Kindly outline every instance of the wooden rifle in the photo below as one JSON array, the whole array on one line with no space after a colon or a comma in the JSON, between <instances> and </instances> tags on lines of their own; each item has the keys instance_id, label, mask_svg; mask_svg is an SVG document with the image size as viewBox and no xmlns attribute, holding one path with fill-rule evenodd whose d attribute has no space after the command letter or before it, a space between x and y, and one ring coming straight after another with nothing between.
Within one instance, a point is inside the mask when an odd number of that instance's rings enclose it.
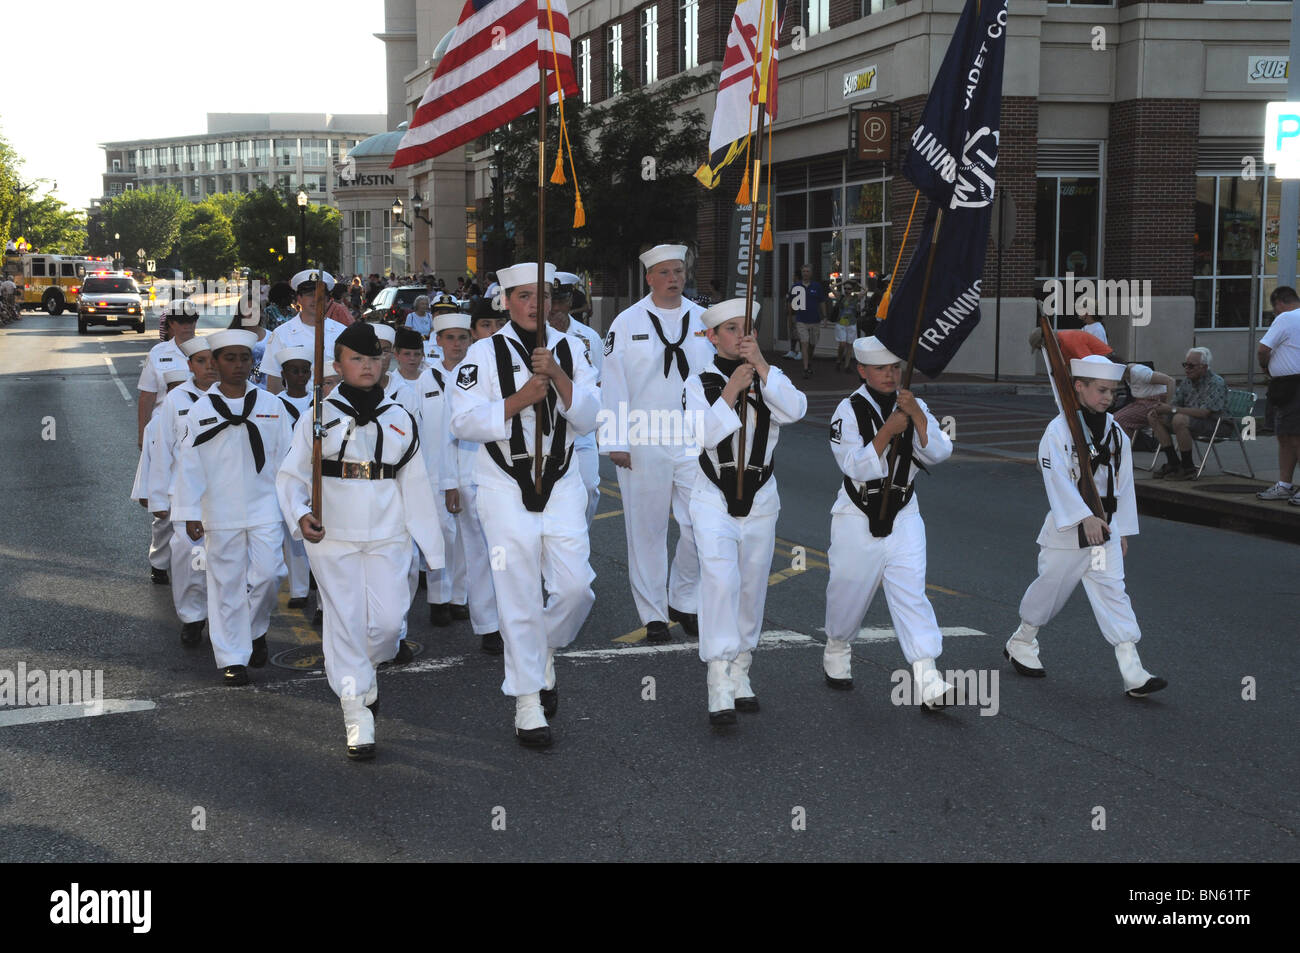
<instances>
[{"instance_id":1,"label":"wooden rifle","mask_svg":"<svg viewBox=\"0 0 1300 953\"><path fill-rule=\"evenodd\" d=\"M311 501L313 518L320 524L323 519L322 480L322 442L324 433L323 420L323 409L325 294L323 274L318 262L314 299L316 315L315 320L313 373L314 379L312 473Z\"/></svg>"}]
</instances>

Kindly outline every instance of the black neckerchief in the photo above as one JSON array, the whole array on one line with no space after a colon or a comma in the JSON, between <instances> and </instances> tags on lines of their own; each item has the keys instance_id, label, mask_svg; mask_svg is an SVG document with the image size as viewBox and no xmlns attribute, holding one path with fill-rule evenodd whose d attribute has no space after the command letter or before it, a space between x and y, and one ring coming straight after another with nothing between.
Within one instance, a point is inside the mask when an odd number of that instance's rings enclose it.
<instances>
[{"instance_id":1,"label":"black neckerchief","mask_svg":"<svg viewBox=\"0 0 1300 953\"><path fill-rule=\"evenodd\" d=\"M1106 419L1107 413L1090 410L1084 406L1080 405L1080 411L1092 437L1093 445L1100 450L1105 435Z\"/></svg>"},{"instance_id":2,"label":"black neckerchief","mask_svg":"<svg viewBox=\"0 0 1300 953\"><path fill-rule=\"evenodd\" d=\"M718 354L713 361L716 367L728 378L745 362L743 359L727 359Z\"/></svg>"},{"instance_id":3,"label":"black neckerchief","mask_svg":"<svg viewBox=\"0 0 1300 953\"><path fill-rule=\"evenodd\" d=\"M196 447L211 440L228 427L245 425L252 454L254 458L256 472L260 473L265 463L265 451L260 431L256 425L248 422L249 417L257 401L257 389L250 386L246 392L240 414L236 415L232 412L222 397L215 393L207 394L222 423L199 435L193 443Z\"/></svg>"},{"instance_id":4,"label":"black neckerchief","mask_svg":"<svg viewBox=\"0 0 1300 953\"><path fill-rule=\"evenodd\" d=\"M348 401L357 413L355 419L358 427L364 426L370 422L377 419L376 410L385 398L384 392L377 386L366 390L360 389L346 383L340 383L337 388L338 392Z\"/></svg>"},{"instance_id":5,"label":"black neckerchief","mask_svg":"<svg viewBox=\"0 0 1300 953\"><path fill-rule=\"evenodd\" d=\"M864 387L869 395L875 402L879 409L882 421L888 418L893 411L895 407L897 399L897 392L885 394L878 391L864 383Z\"/></svg>"},{"instance_id":6,"label":"black neckerchief","mask_svg":"<svg viewBox=\"0 0 1300 953\"><path fill-rule=\"evenodd\" d=\"M688 308L683 308L680 333L676 342L671 342L665 335L659 317L647 308L647 313L650 318L654 331L665 348L664 357L664 377L668 377L675 358L679 375L685 380L689 377L689 363L682 346L688 337L690 313Z\"/></svg>"},{"instance_id":7,"label":"black neckerchief","mask_svg":"<svg viewBox=\"0 0 1300 953\"><path fill-rule=\"evenodd\" d=\"M522 328L518 323L511 319L510 325L518 337L520 342L530 354L534 350L538 348L538 336L537 331L529 331Z\"/></svg>"}]
</instances>

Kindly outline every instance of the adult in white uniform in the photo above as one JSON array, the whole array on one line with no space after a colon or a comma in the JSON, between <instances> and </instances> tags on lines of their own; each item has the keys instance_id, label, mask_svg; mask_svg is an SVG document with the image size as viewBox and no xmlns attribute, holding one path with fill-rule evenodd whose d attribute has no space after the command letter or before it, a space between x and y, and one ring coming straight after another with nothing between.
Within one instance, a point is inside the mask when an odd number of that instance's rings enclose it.
<instances>
[{"instance_id":1,"label":"adult in white uniform","mask_svg":"<svg viewBox=\"0 0 1300 953\"><path fill-rule=\"evenodd\" d=\"M600 385L602 365L604 357L601 336L591 328L570 316L569 307L572 301L574 285L581 279L571 273L561 272L556 275L556 284L547 318L548 324L557 331L577 337L583 342L588 357L596 371L596 383ZM592 432L575 439L575 455L588 495L586 516L589 529L599 503L599 461L596 432Z\"/></svg>"},{"instance_id":2,"label":"adult in white uniform","mask_svg":"<svg viewBox=\"0 0 1300 953\"><path fill-rule=\"evenodd\" d=\"M262 667L268 658L266 635L285 569L282 553L282 520L274 493L277 468L288 450L293 428L283 402L248 381L256 335L244 330L224 330L208 336L219 379L191 408L173 496L172 519L186 521L190 540L205 537L209 635L217 665L227 686L248 684L247 666Z\"/></svg>"},{"instance_id":3,"label":"adult in white uniform","mask_svg":"<svg viewBox=\"0 0 1300 953\"><path fill-rule=\"evenodd\" d=\"M217 381L217 372L207 337L197 336L180 345L188 360L184 382L169 393L162 403L157 423L158 431L150 479L150 508L153 513L169 520L172 529L170 574L174 607L182 626L180 637L183 645L192 647L200 645L208 612L206 572L202 556L203 541L189 538L185 520L173 518L175 481L179 470L180 450L188 431L189 415L194 406Z\"/></svg>"},{"instance_id":4,"label":"adult in white uniform","mask_svg":"<svg viewBox=\"0 0 1300 953\"><path fill-rule=\"evenodd\" d=\"M614 462L622 499L628 549L629 578L637 611L650 642L668 641L667 621L679 621L690 636L697 632L699 564L691 524L689 501L697 467L689 448L683 446L683 428L668 427L668 433L644 425L647 420L674 421L681 412L684 382L704 369L714 354L700 319L703 309L681 296L685 282L685 245L657 245L640 256L651 292L616 317L605 338L601 393L603 412L598 448ZM670 509L679 526L679 540L670 570L667 557L668 520Z\"/></svg>"},{"instance_id":5,"label":"adult in white uniform","mask_svg":"<svg viewBox=\"0 0 1300 953\"><path fill-rule=\"evenodd\" d=\"M169 304L163 314L163 322L171 338L152 347L143 364L137 387L138 395L138 448L144 449L144 428L150 420L157 416L161 403L160 393L166 394L163 378L166 370L187 367L187 359L180 349L180 345L195 336L198 310L189 299L176 299ZM152 582L157 585L168 585L169 579L171 525L169 520L153 517L151 527L151 540L148 557L151 568Z\"/></svg>"},{"instance_id":6,"label":"adult in white uniform","mask_svg":"<svg viewBox=\"0 0 1300 953\"><path fill-rule=\"evenodd\" d=\"M553 652L572 643L595 601L585 514L586 494L578 468L571 465L574 437L594 430L600 407L593 368L580 341L550 329L544 321L554 268L547 263L541 289L536 263L523 263L497 271L511 323L490 338L473 342L458 370L451 398L451 431L456 436L481 443L476 464L479 515L490 551L501 558L491 561L506 660L503 692L516 698L515 735L525 745L543 747L552 741L545 709L557 710ZM535 421L540 413L543 431L541 491L534 483Z\"/></svg>"},{"instance_id":7,"label":"adult in white uniform","mask_svg":"<svg viewBox=\"0 0 1300 953\"><path fill-rule=\"evenodd\" d=\"M1050 422L1040 443L1038 456L1050 507L1039 535L1038 576L1026 591L1020 606L1020 625L1005 645L1004 654L1022 676L1043 677L1046 671L1039 658L1038 631L1059 613L1081 580L1104 638L1113 645L1126 693L1137 698L1165 688L1168 682L1144 670L1136 647L1142 635L1125 588L1123 562L1127 549L1127 537L1138 534L1130 441L1107 411L1126 366L1093 355L1071 361L1072 382L1092 446L1077 454L1063 413ZM1080 458L1087 458L1106 519L1094 515L1078 490Z\"/></svg>"},{"instance_id":8,"label":"adult in white uniform","mask_svg":"<svg viewBox=\"0 0 1300 953\"><path fill-rule=\"evenodd\" d=\"M324 611L322 638L328 683L341 700L349 759L368 760L375 756L375 708L379 699L375 666L396 656L402 623L410 602L406 577L414 538L430 566L441 567L443 556L434 498L419 446L418 427L408 411L386 400L378 385L383 357L372 325L356 321L336 340L334 368L343 381L322 404L322 510L319 522L311 513L313 421L301 419L275 483L281 511L295 538L304 538Z\"/></svg>"},{"instance_id":9,"label":"adult in white uniform","mask_svg":"<svg viewBox=\"0 0 1300 953\"><path fill-rule=\"evenodd\" d=\"M758 700L748 679L753 652L760 638L780 504L772 463L781 425L796 423L806 413L807 399L779 368L771 367L763 357L753 334L744 335L745 299L729 299L705 311L702 320L718 352L711 362L685 384L685 409L700 448L690 500L691 519L696 530L700 570L699 655L707 665L708 710L711 724L735 724L737 710L758 711ZM742 400L747 419L742 446L741 419L735 408ZM744 488L737 486L737 466L744 468Z\"/></svg>"},{"instance_id":10,"label":"adult in white uniform","mask_svg":"<svg viewBox=\"0 0 1300 953\"><path fill-rule=\"evenodd\" d=\"M902 361L873 336L854 340L853 351L862 385L837 406L830 428L830 447L844 478L832 509L823 668L827 682L832 688L851 689L851 644L878 589L883 585L890 615L905 658L912 670L919 700L930 708L942 703L953 687L939 675L934 662L942 652L942 636L926 592L926 529L913 490L918 470L936 465L950 458L954 446L926 405L907 390L898 390ZM888 450L895 436L900 439L900 470L894 485L907 487L890 520L880 519L881 495L888 483Z\"/></svg>"},{"instance_id":11,"label":"adult in white uniform","mask_svg":"<svg viewBox=\"0 0 1300 953\"><path fill-rule=\"evenodd\" d=\"M291 283L295 290L300 313L277 327L267 341L262 365L267 389L274 394L280 393L284 386L277 354L288 347L305 347L314 360L316 319L316 283L318 278L324 281L327 293L333 289L336 280L327 272L304 270L293 276ZM332 358L334 343L346 326L326 316L324 320L324 359L328 365ZM337 379L327 375L326 384L332 385ZM330 297L325 294L323 304L328 308Z\"/></svg>"}]
</instances>

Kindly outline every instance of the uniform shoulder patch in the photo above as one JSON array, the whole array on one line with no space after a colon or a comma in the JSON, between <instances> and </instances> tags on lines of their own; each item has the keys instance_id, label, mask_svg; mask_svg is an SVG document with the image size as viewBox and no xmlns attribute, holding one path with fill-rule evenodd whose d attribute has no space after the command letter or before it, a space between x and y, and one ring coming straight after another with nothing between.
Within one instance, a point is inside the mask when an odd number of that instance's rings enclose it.
<instances>
[{"instance_id":1,"label":"uniform shoulder patch","mask_svg":"<svg viewBox=\"0 0 1300 953\"><path fill-rule=\"evenodd\" d=\"M466 390L473 388L477 385L478 367L474 364L469 364L461 366L457 380L457 386Z\"/></svg>"},{"instance_id":2,"label":"uniform shoulder patch","mask_svg":"<svg viewBox=\"0 0 1300 953\"><path fill-rule=\"evenodd\" d=\"M615 333L611 330L606 336L604 344L604 354L607 356L611 355L615 344Z\"/></svg>"},{"instance_id":3,"label":"uniform shoulder patch","mask_svg":"<svg viewBox=\"0 0 1300 953\"><path fill-rule=\"evenodd\" d=\"M831 443L840 444L842 436L842 427L843 421L837 418L833 420L830 426L830 439Z\"/></svg>"},{"instance_id":4,"label":"uniform shoulder patch","mask_svg":"<svg viewBox=\"0 0 1300 953\"><path fill-rule=\"evenodd\" d=\"M1044 457L1040 459L1041 469L1051 469L1051 465L1050 458Z\"/></svg>"}]
</instances>

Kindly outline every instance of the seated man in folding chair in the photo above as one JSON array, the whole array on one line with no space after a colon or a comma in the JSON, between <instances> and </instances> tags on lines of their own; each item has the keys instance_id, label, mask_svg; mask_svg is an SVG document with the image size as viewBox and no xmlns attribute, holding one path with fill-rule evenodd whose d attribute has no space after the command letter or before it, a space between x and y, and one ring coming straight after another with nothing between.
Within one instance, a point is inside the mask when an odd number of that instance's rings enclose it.
<instances>
[{"instance_id":1,"label":"seated man in folding chair","mask_svg":"<svg viewBox=\"0 0 1300 953\"><path fill-rule=\"evenodd\" d=\"M1148 420L1167 459L1166 465L1153 476L1171 480L1193 479L1197 473L1192 454L1192 439L1208 438L1215 432L1216 422L1227 406L1228 388L1223 378L1211 370L1212 355L1207 347L1194 347L1189 350L1182 365L1186 376L1176 389L1173 403L1160 403L1149 412ZM1176 437L1177 453L1173 446Z\"/></svg>"}]
</instances>

